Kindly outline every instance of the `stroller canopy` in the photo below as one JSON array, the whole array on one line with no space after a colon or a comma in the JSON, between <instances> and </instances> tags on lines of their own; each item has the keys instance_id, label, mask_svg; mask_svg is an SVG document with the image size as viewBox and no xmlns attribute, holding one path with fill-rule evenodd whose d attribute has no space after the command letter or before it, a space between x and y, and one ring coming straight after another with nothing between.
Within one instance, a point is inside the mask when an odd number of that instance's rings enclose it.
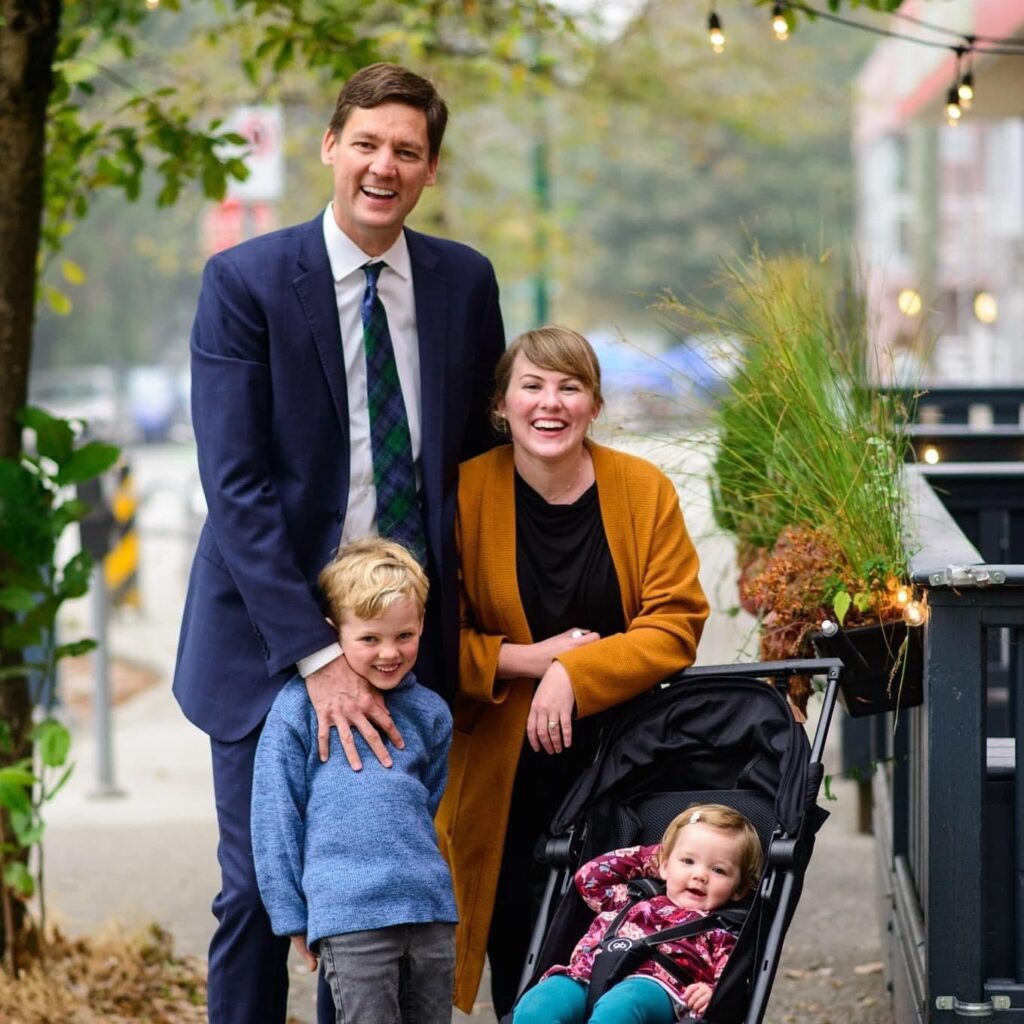
<instances>
[{"instance_id":1,"label":"stroller canopy","mask_svg":"<svg viewBox=\"0 0 1024 1024\"><path fill-rule=\"evenodd\" d=\"M803 728L794 719L786 700L770 685L752 678L719 676L712 680L680 678L615 709L597 757L570 791L552 823L552 835L565 834L593 802L610 797L623 800L640 791L675 790L751 789L774 803L776 821L789 836L798 833L806 807L811 806L820 779L808 780L809 744Z\"/></svg>"}]
</instances>

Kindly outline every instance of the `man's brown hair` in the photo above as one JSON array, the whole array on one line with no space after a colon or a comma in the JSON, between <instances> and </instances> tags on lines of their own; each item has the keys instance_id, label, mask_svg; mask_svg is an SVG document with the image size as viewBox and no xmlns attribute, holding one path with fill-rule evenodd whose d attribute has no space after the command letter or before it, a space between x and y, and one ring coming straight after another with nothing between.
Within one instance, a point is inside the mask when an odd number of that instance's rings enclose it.
<instances>
[{"instance_id":1,"label":"man's brown hair","mask_svg":"<svg viewBox=\"0 0 1024 1024\"><path fill-rule=\"evenodd\" d=\"M448 108L430 81L399 65L388 63L377 63L360 69L348 80L339 93L329 127L336 138L340 133L354 108L370 109L389 102L402 103L425 112L430 160L437 160L448 119Z\"/></svg>"}]
</instances>

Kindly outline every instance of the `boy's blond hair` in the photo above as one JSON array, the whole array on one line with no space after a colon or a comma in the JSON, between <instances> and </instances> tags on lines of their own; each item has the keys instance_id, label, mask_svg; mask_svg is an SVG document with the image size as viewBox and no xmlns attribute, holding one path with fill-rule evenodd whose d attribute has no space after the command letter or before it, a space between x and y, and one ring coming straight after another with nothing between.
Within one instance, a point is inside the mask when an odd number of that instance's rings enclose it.
<instances>
[{"instance_id":1,"label":"boy's blond hair","mask_svg":"<svg viewBox=\"0 0 1024 1024\"><path fill-rule=\"evenodd\" d=\"M740 874L744 893L758 884L762 868L762 849L759 836L747 818L731 807L718 804L693 804L673 819L668 826L662 838L660 856L663 861L669 857L680 832L689 824L700 823L736 835L738 840Z\"/></svg>"},{"instance_id":2,"label":"boy's blond hair","mask_svg":"<svg viewBox=\"0 0 1024 1024\"><path fill-rule=\"evenodd\" d=\"M404 598L410 598L418 604L421 617L425 606L429 585L426 575L416 558L401 544L382 538L365 538L345 545L319 575L318 582L332 620L336 626L340 626L343 612L349 612L361 619L376 619L391 605Z\"/></svg>"}]
</instances>

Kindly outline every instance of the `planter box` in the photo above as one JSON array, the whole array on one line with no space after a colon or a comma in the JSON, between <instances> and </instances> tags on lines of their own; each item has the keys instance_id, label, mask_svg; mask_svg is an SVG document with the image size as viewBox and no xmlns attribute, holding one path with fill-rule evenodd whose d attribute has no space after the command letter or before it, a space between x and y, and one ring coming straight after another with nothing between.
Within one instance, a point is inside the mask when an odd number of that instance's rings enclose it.
<instances>
[{"instance_id":1,"label":"planter box","mask_svg":"<svg viewBox=\"0 0 1024 1024\"><path fill-rule=\"evenodd\" d=\"M851 717L867 716L918 706L923 702L923 627L906 627L901 620L843 630L831 638L815 632L810 639L819 656L841 658L845 664L840 686L840 700ZM901 655L901 647L908 636L909 641Z\"/></svg>"}]
</instances>

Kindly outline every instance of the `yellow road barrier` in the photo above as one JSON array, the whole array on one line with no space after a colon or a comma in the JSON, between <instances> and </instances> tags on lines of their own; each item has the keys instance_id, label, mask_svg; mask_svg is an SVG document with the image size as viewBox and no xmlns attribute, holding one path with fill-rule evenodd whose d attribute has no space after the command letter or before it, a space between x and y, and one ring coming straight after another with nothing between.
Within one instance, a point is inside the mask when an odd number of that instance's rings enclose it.
<instances>
[{"instance_id":1,"label":"yellow road barrier","mask_svg":"<svg viewBox=\"0 0 1024 1024\"><path fill-rule=\"evenodd\" d=\"M118 481L111 503L115 524L114 538L111 549L104 561L104 571L110 602L113 606L140 608L141 602L138 581L139 547L136 519L138 501L130 467L126 462L120 466Z\"/></svg>"}]
</instances>

